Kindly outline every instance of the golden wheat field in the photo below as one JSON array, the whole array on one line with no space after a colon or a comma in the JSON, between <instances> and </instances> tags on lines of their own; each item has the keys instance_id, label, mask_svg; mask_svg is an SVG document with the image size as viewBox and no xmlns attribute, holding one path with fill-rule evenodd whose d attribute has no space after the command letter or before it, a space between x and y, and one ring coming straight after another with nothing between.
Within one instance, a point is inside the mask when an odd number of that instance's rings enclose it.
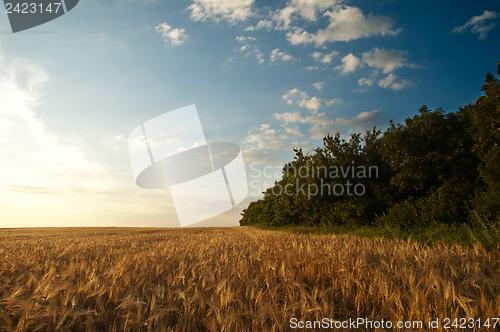
<instances>
[{"instance_id":1,"label":"golden wheat field","mask_svg":"<svg viewBox=\"0 0 500 332\"><path fill-rule=\"evenodd\" d=\"M239 331L291 330L298 321L311 323L327 318L331 324L359 318L390 322L453 318L484 321L498 316L500 312L500 253L454 246L436 245L431 247L410 242L328 235L304 235L262 230L246 227L225 228L150 229L138 228L82 228L0 229L0 330L83 331ZM476 326L476 330L495 330L491 327ZM438 329L445 329L442 320ZM459 328L450 325L450 331ZM375 330L366 326L360 329Z\"/></svg>"}]
</instances>

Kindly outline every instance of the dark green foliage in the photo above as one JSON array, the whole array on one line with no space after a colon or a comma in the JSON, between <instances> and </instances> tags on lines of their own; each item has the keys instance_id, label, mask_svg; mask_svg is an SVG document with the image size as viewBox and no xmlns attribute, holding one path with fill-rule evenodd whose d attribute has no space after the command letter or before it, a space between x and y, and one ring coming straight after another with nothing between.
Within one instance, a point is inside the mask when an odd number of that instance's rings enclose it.
<instances>
[{"instance_id":1,"label":"dark green foliage","mask_svg":"<svg viewBox=\"0 0 500 332\"><path fill-rule=\"evenodd\" d=\"M465 134L468 124L460 112L447 114L441 109L431 111L424 105L413 118L407 118L404 125L391 123L390 127L384 134L382 147L384 158L390 165L395 173L391 180L392 184L399 188L402 195L406 197L422 197L437 189L447 181L467 182L477 177L477 159L472 151L473 143L472 138Z\"/></svg>"},{"instance_id":2,"label":"dark green foliage","mask_svg":"<svg viewBox=\"0 0 500 332\"><path fill-rule=\"evenodd\" d=\"M256 224L268 224L274 226L295 225L304 224L309 225L357 223L365 224L371 222L377 213L382 213L387 206L391 186L389 182L391 175L390 167L382 160L380 139L382 131L374 129L363 136L356 134L351 135L350 140L342 139L338 133L334 136L329 134L324 137L322 147L317 148L313 154L304 154L302 150L295 150L296 155L293 161L284 166L282 172L282 179L264 193L264 198L256 202L251 203L245 212L241 221L241 225ZM363 189L363 196L355 195L355 185Z\"/></svg>"},{"instance_id":3,"label":"dark green foliage","mask_svg":"<svg viewBox=\"0 0 500 332\"><path fill-rule=\"evenodd\" d=\"M316 148L312 154L306 154L301 150L295 150L295 159L283 166L281 179L265 192L261 200L251 203L243 214L241 225L257 224L283 227L304 225L330 227L382 227L386 225L409 231L427 228L437 229L444 226L466 229L480 229L479 235L497 231L500 223L500 147L500 79L488 73L482 89L484 93L477 101L453 113L446 113L442 109L430 110L424 105L414 117L406 119L404 124L392 124L384 133L374 129L363 134L353 133L348 140L341 138L340 134L324 136L322 147ZM332 169L348 169L349 167L362 168L376 167L376 176L359 176L358 172L330 173ZM336 191L315 192L314 188L348 188L350 184L364 187L362 195ZM313 188L309 192L300 188ZM500 63L497 71L500 76ZM316 170L329 170L322 173Z\"/></svg>"},{"instance_id":4,"label":"dark green foliage","mask_svg":"<svg viewBox=\"0 0 500 332\"><path fill-rule=\"evenodd\" d=\"M471 123L469 134L474 138L474 151L480 159L480 163L478 168L480 181L482 181L481 186L474 201L474 208L472 216L476 222L491 224L500 223L500 149L499 145L500 139L500 82L499 78L487 73L485 83L482 87L485 96L480 96L476 102L465 107L461 110L468 118ZM500 75L500 62L497 68L497 74Z\"/></svg>"},{"instance_id":5,"label":"dark green foliage","mask_svg":"<svg viewBox=\"0 0 500 332\"><path fill-rule=\"evenodd\" d=\"M459 224L468 222L468 207L478 181L478 170L479 160L473 150L474 143L472 137L468 133L470 123L461 111L454 113L446 113L439 109L431 111L424 105L414 117L405 121L405 125L392 125L384 134L382 141L383 158L389 163L394 173L390 181L398 190L393 197L394 204L379 220L392 225L399 225L405 228L424 227L441 224Z\"/></svg>"}]
</instances>

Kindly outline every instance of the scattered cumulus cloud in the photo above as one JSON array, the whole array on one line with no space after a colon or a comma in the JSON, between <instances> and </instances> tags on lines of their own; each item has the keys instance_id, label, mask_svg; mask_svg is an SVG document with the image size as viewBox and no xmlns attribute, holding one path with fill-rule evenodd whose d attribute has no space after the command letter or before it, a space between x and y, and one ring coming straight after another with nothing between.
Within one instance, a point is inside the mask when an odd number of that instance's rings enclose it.
<instances>
[{"instance_id":1,"label":"scattered cumulus cloud","mask_svg":"<svg viewBox=\"0 0 500 332\"><path fill-rule=\"evenodd\" d=\"M273 26L273 22L269 20L261 20L254 26L250 26L245 29L247 31L251 31L265 29L270 30Z\"/></svg>"},{"instance_id":2,"label":"scattered cumulus cloud","mask_svg":"<svg viewBox=\"0 0 500 332\"><path fill-rule=\"evenodd\" d=\"M355 56L351 53L347 55L342 59L342 65L337 66L336 69L341 69L342 74L346 74L355 71L358 67L362 65L360 59Z\"/></svg>"},{"instance_id":3,"label":"scattered cumulus cloud","mask_svg":"<svg viewBox=\"0 0 500 332\"><path fill-rule=\"evenodd\" d=\"M225 20L231 23L235 23L239 21L244 21L249 17L253 15L252 6L255 0L220 0L216 1L212 0L194 0L194 3L187 8L191 11L191 19L195 21L205 21L210 19L216 22L220 22L220 20Z\"/></svg>"},{"instance_id":4,"label":"scattered cumulus cloud","mask_svg":"<svg viewBox=\"0 0 500 332\"><path fill-rule=\"evenodd\" d=\"M361 86L366 86L370 87L373 86L373 79L365 77L362 78L358 80L358 84Z\"/></svg>"},{"instance_id":5,"label":"scattered cumulus cloud","mask_svg":"<svg viewBox=\"0 0 500 332\"><path fill-rule=\"evenodd\" d=\"M341 118L337 118L334 122L336 127L341 128L349 128L357 132L361 132L372 129L377 123L381 121L382 116L382 112L379 110L368 111L362 112L353 118L347 118L345 117Z\"/></svg>"},{"instance_id":6,"label":"scattered cumulus cloud","mask_svg":"<svg viewBox=\"0 0 500 332\"><path fill-rule=\"evenodd\" d=\"M383 73L386 74L390 73L399 68L404 67L418 68L418 66L414 64L407 62L407 52L405 51L390 49L382 49L375 47L371 51L363 53L362 59L368 66L373 68L382 69Z\"/></svg>"},{"instance_id":7,"label":"scattered cumulus cloud","mask_svg":"<svg viewBox=\"0 0 500 332\"><path fill-rule=\"evenodd\" d=\"M474 33L478 34L480 39L485 40L490 30L494 28L497 23L490 22L498 17L499 13L485 10L483 14L478 16L473 16L465 25L455 27L452 32L456 33L460 33L466 31L464 30L470 29Z\"/></svg>"},{"instance_id":8,"label":"scattered cumulus cloud","mask_svg":"<svg viewBox=\"0 0 500 332\"><path fill-rule=\"evenodd\" d=\"M301 112L286 112L284 113L276 113L275 118L279 121L283 122L285 126L286 125L290 124L294 125L299 124L306 124L310 125L308 132L312 139L321 139L331 128L334 122L327 117L326 113L312 113L308 115L303 116Z\"/></svg>"},{"instance_id":9,"label":"scattered cumulus cloud","mask_svg":"<svg viewBox=\"0 0 500 332\"><path fill-rule=\"evenodd\" d=\"M344 117L333 119L328 116L325 112L318 113L317 109L304 107L310 111L304 114L300 111L296 111L279 113L274 114L275 119L281 123L287 133L297 133L298 125L309 126L308 132L311 139L320 139L328 133L340 132L342 134L347 134L350 129L358 132L362 132L367 129L371 129L375 125L381 120L381 112L376 110L361 112L353 118ZM289 104L294 104L298 99L298 102L306 103L308 96L303 92L294 88L282 97ZM294 101L290 96L299 97Z\"/></svg>"},{"instance_id":10,"label":"scattered cumulus cloud","mask_svg":"<svg viewBox=\"0 0 500 332\"><path fill-rule=\"evenodd\" d=\"M365 15L358 7L342 6L337 6L325 12L324 16L329 18L329 25L324 29L320 29L315 33L310 33L297 26L287 33L287 38L292 45L315 43L316 47L323 46L326 42L348 41L366 37L380 35L380 36L395 35L399 33L400 29L393 29L394 22L391 18L383 16Z\"/></svg>"},{"instance_id":11,"label":"scattered cumulus cloud","mask_svg":"<svg viewBox=\"0 0 500 332\"><path fill-rule=\"evenodd\" d=\"M316 113L322 105L330 106L334 104L341 103L341 100L338 98L334 98L329 100L321 98L315 96L310 98L307 93L296 88L290 90L281 97L287 104L292 105L297 105L300 107L305 108Z\"/></svg>"},{"instance_id":12,"label":"scattered cumulus cloud","mask_svg":"<svg viewBox=\"0 0 500 332\"><path fill-rule=\"evenodd\" d=\"M376 47L371 50L362 54L361 56L356 56L350 53L341 60L342 63L334 68L342 71L341 72L343 75L354 72L359 68L366 66L372 69L368 77L363 77L358 80L358 85L363 88L358 91L365 92L367 87L373 87L376 83L383 88L390 88L394 90L400 90L414 84L408 79L399 79L393 72L398 69L403 67L416 68L421 68L421 66L411 63L407 61L407 51L379 48ZM380 74L384 74L383 78Z\"/></svg>"},{"instance_id":13,"label":"scattered cumulus cloud","mask_svg":"<svg viewBox=\"0 0 500 332\"><path fill-rule=\"evenodd\" d=\"M263 52L261 51L259 47L254 44L252 44L256 39L255 37L251 36L237 36L235 39L244 45L240 46L238 50L240 53L244 53L245 58L246 57L254 57L256 60L258 64L263 64L265 61L265 56ZM232 61L235 59L231 56L230 61Z\"/></svg>"},{"instance_id":14,"label":"scattered cumulus cloud","mask_svg":"<svg viewBox=\"0 0 500 332\"><path fill-rule=\"evenodd\" d=\"M332 98L334 99L327 100L323 99L324 102L326 106L330 106L335 104L339 104L343 102L342 101L340 98Z\"/></svg>"},{"instance_id":15,"label":"scattered cumulus cloud","mask_svg":"<svg viewBox=\"0 0 500 332\"><path fill-rule=\"evenodd\" d=\"M156 26L155 28L158 33L160 33L165 43L173 45L179 45L183 44L188 37L183 28L179 29L180 28L172 28L171 26L164 22Z\"/></svg>"},{"instance_id":16,"label":"scattered cumulus cloud","mask_svg":"<svg viewBox=\"0 0 500 332\"><path fill-rule=\"evenodd\" d=\"M409 86L411 86L414 84L410 80L404 79L402 81L396 82L391 85L391 88L394 90L400 90Z\"/></svg>"},{"instance_id":17,"label":"scattered cumulus cloud","mask_svg":"<svg viewBox=\"0 0 500 332\"><path fill-rule=\"evenodd\" d=\"M294 19L301 18L310 21L316 21L318 17L318 14L333 6L340 1L334 0L291 0L284 8L276 11L273 16L273 20L278 23L278 28L283 29L288 29Z\"/></svg>"},{"instance_id":18,"label":"scattered cumulus cloud","mask_svg":"<svg viewBox=\"0 0 500 332\"><path fill-rule=\"evenodd\" d=\"M283 162L277 152L286 150L287 146L286 142L289 137L284 133L279 133L268 124L264 123L259 128L255 128L249 131L243 142L244 146L243 153L246 162L261 162L270 164Z\"/></svg>"},{"instance_id":19,"label":"scattered cumulus cloud","mask_svg":"<svg viewBox=\"0 0 500 332\"><path fill-rule=\"evenodd\" d=\"M290 55L285 53L285 52L278 50L280 49L275 49L271 52L270 57L270 62L274 63L277 62L281 61L283 62L288 61L293 59L293 56Z\"/></svg>"},{"instance_id":20,"label":"scattered cumulus cloud","mask_svg":"<svg viewBox=\"0 0 500 332\"><path fill-rule=\"evenodd\" d=\"M316 51L311 54L311 55L317 63L318 62L327 64L331 63L332 59L339 53L335 51L327 52L329 53L324 53L317 51Z\"/></svg>"},{"instance_id":21,"label":"scattered cumulus cloud","mask_svg":"<svg viewBox=\"0 0 500 332\"><path fill-rule=\"evenodd\" d=\"M264 57L264 53L257 48L256 47L254 51L255 57L256 59L259 64L263 64L265 62Z\"/></svg>"},{"instance_id":22,"label":"scattered cumulus cloud","mask_svg":"<svg viewBox=\"0 0 500 332\"><path fill-rule=\"evenodd\" d=\"M379 86L385 88L389 88L389 87L394 90L400 90L404 88L413 84L410 80L398 80L398 77L392 73L391 73L386 77L384 78L379 80L378 83ZM360 85L362 85L361 82Z\"/></svg>"},{"instance_id":23,"label":"scattered cumulus cloud","mask_svg":"<svg viewBox=\"0 0 500 332\"><path fill-rule=\"evenodd\" d=\"M386 77L378 81L378 85L381 87L387 88L388 87L393 83L396 78L396 76L392 73Z\"/></svg>"},{"instance_id":24,"label":"scattered cumulus cloud","mask_svg":"<svg viewBox=\"0 0 500 332\"><path fill-rule=\"evenodd\" d=\"M358 57L350 53L341 59L342 64L335 68L342 71L342 75L356 71L359 68L366 64L369 68L380 69L385 75L393 72L397 69L404 67L417 68L421 67L413 63L409 63L407 60L407 52L401 50L387 49L375 47L371 50L363 53L360 57ZM364 84L369 81L363 80Z\"/></svg>"},{"instance_id":25,"label":"scattered cumulus cloud","mask_svg":"<svg viewBox=\"0 0 500 332\"><path fill-rule=\"evenodd\" d=\"M244 142L247 143L255 143L258 149L259 148L267 148L266 140L267 141L273 138L276 134L276 130L271 128L270 124L261 124L258 133L253 134L251 133L247 136ZM275 146L274 149L279 149L279 147Z\"/></svg>"},{"instance_id":26,"label":"scattered cumulus cloud","mask_svg":"<svg viewBox=\"0 0 500 332\"><path fill-rule=\"evenodd\" d=\"M325 83L320 81L321 82L317 82L312 85L319 91L323 90L322 89L325 85Z\"/></svg>"},{"instance_id":27,"label":"scattered cumulus cloud","mask_svg":"<svg viewBox=\"0 0 500 332\"><path fill-rule=\"evenodd\" d=\"M235 37L235 39L240 42L243 42L251 40L255 41L256 39L255 37L251 36L239 36Z\"/></svg>"},{"instance_id":28,"label":"scattered cumulus cloud","mask_svg":"<svg viewBox=\"0 0 500 332\"><path fill-rule=\"evenodd\" d=\"M298 105L307 110L303 111L293 111L273 114L279 125L274 129L268 122L249 131L243 143L245 147L243 151L246 162L257 162L267 164L283 163L283 154L291 151L292 147L300 147L311 150L313 146L312 140L322 139L326 134L339 132L343 135L349 135L350 131L362 132L373 127L381 121L383 115L379 110L375 110L362 112L354 117L344 117L332 118L325 112L318 113L319 105L325 102L322 98L310 97L304 92L297 89L292 89L283 96L283 100L290 105ZM340 100L333 99L329 102L339 102ZM297 137L304 137L300 143ZM321 87L323 82L317 82Z\"/></svg>"},{"instance_id":29,"label":"scattered cumulus cloud","mask_svg":"<svg viewBox=\"0 0 500 332\"><path fill-rule=\"evenodd\" d=\"M274 113L276 119L282 121L286 124L293 123L307 123L307 121L302 117L301 112L296 112Z\"/></svg>"}]
</instances>

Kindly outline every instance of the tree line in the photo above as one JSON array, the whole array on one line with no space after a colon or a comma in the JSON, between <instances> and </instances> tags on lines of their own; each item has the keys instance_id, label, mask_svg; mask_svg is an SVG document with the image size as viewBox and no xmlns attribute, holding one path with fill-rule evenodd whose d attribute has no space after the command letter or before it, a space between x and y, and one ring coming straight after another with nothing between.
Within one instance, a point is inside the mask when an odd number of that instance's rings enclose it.
<instances>
[{"instance_id":1,"label":"tree line","mask_svg":"<svg viewBox=\"0 0 500 332\"><path fill-rule=\"evenodd\" d=\"M300 149L294 149L295 158L283 166L281 179L265 191L262 199L251 203L242 213L241 225L259 225L280 226L303 225L315 226L326 225L389 225L407 229L419 228L436 225L461 225L489 227L498 227L500 217L500 147L500 61L497 67L497 75L487 74L482 89L484 94L475 101L450 114L440 108L433 110L424 105L417 114L401 123L391 123L385 132L375 128L364 133L353 133L347 140L338 133L334 135L328 134L323 138L322 145L309 154ZM370 167L378 172L367 175L366 171ZM358 176L363 168L365 176Z\"/></svg>"}]
</instances>

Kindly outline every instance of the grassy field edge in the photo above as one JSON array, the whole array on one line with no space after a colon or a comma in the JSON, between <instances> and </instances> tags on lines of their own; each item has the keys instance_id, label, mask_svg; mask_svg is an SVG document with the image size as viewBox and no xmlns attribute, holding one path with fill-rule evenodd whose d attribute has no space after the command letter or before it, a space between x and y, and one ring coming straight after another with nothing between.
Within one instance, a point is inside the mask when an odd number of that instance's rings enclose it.
<instances>
[{"instance_id":1,"label":"grassy field edge","mask_svg":"<svg viewBox=\"0 0 500 332\"><path fill-rule=\"evenodd\" d=\"M500 226L480 226L472 228L465 225L456 226L444 225L440 225L419 229L407 230L397 227L388 225L378 226L354 226L350 225L340 226L327 225L315 226L300 225L292 226L273 226L257 224L248 226L264 230L281 231L302 234L336 234L341 235L345 234L354 236L371 238L380 237L391 240L397 239L415 241L422 244L432 245L438 243L463 245L469 247L482 247L488 250L500 250Z\"/></svg>"}]
</instances>

